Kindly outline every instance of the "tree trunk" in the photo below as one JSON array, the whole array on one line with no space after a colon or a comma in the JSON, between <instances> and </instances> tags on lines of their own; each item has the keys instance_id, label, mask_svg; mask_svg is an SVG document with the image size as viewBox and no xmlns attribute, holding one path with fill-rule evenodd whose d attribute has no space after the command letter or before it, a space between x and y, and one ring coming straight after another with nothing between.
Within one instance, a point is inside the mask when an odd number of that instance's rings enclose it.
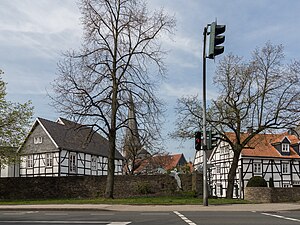
<instances>
[{"instance_id":1,"label":"tree trunk","mask_svg":"<svg viewBox=\"0 0 300 225\"><path fill-rule=\"evenodd\" d=\"M115 166L115 162L116 140L116 127L117 103L117 93L118 87L116 79L116 69L114 69L114 72L112 73L113 81L112 101L111 106L111 127L109 133L109 146L108 167L107 181L106 185L105 198L113 198L114 184ZM113 68L115 68L116 68L116 60L114 60Z\"/></svg>"},{"instance_id":2,"label":"tree trunk","mask_svg":"<svg viewBox=\"0 0 300 225\"><path fill-rule=\"evenodd\" d=\"M105 198L113 198L114 184L115 164L114 159L115 161L116 141L116 127L118 102L117 95L118 91L117 74L117 60L118 38L118 32L116 29L116 36L114 39L114 48L112 66L112 71L111 75L112 79L112 86L111 107L111 120L109 134L109 150L108 165L107 184L106 182ZM115 20L116 24L115 26L117 30L118 24L118 20Z\"/></svg>"},{"instance_id":3,"label":"tree trunk","mask_svg":"<svg viewBox=\"0 0 300 225\"><path fill-rule=\"evenodd\" d=\"M115 140L116 134L115 130L114 132L111 131L109 139L109 148L108 165L107 178L105 194L105 198L113 198L114 184L114 177L115 165L114 161L115 157Z\"/></svg>"},{"instance_id":4,"label":"tree trunk","mask_svg":"<svg viewBox=\"0 0 300 225\"><path fill-rule=\"evenodd\" d=\"M111 128L109 132L109 150L108 163L107 180L105 194L105 198L113 198L114 184L115 166L115 162L116 140L116 127L117 97L117 90L116 79L114 79L113 84L112 106Z\"/></svg>"},{"instance_id":5,"label":"tree trunk","mask_svg":"<svg viewBox=\"0 0 300 225\"><path fill-rule=\"evenodd\" d=\"M241 151L234 149L234 154L233 159L228 175L228 182L226 192L226 198L230 199L233 198L234 184L236 173L236 171L238 166L238 162L240 154Z\"/></svg>"}]
</instances>

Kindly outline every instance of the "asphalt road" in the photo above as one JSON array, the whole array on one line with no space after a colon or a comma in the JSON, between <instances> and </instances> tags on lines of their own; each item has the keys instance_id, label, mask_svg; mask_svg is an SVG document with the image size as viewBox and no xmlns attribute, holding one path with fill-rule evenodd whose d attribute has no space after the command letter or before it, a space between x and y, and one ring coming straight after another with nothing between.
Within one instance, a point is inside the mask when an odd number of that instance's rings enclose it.
<instances>
[{"instance_id":1,"label":"asphalt road","mask_svg":"<svg viewBox=\"0 0 300 225\"><path fill-rule=\"evenodd\" d=\"M164 225L168 224L175 225L224 225L255 225L291 225L300 224L300 215L299 211L258 212L220 212L216 211L212 212L207 211L199 212L191 212L187 211L183 212L178 211L160 212L127 212L105 211L61 211L0 211L0 225L7 224L26 225L31 224L36 225L55 224L53 225L66 224L74 224L78 225L85 224L97 224L124 225L128 224L157 225Z\"/></svg>"}]
</instances>

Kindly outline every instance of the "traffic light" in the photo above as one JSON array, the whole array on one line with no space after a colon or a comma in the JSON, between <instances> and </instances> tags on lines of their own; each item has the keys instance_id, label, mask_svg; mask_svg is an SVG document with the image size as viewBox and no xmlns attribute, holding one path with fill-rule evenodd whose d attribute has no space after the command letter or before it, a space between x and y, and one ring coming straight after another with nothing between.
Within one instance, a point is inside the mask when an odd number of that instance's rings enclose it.
<instances>
[{"instance_id":1,"label":"traffic light","mask_svg":"<svg viewBox=\"0 0 300 225\"><path fill-rule=\"evenodd\" d=\"M213 130L209 130L208 133L208 145L207 145L209 150L210 150L214 149L217 145L217 133L212 131Z\"/></svg>"},{"instance_id":2,"label":"traffic light","mask_svg":"<svg viewBox=\"0 0 300 225\"><path fill-rule=\"evenodd\" d=\"M195 149L197 150L201 150L201 144L202 146L201 142L202 136L202 132L198 131L199 132L195 132Z\"/></svg>"},{"instance_id":3,"label":"traffic light","mask_svg":"<svg viewBox=\"0 0 300 225\"><path fill-rule=\"evenodd\" d=\"M225 36L220 34L224 33L226 28L226 25L217 25L216 21L215 23L214 21L210 26L210 38L209 49L208 58L213 59L214 59L216 55L222 54L224 51L224 46L217 46L225 41Z\"/></svg>"}]
</instances>

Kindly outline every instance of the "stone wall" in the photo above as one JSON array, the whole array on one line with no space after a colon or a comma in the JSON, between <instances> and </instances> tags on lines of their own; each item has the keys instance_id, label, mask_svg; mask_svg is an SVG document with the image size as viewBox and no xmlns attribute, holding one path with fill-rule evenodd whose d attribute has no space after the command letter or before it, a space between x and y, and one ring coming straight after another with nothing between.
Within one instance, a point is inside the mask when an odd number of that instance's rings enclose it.
<instances>
[{"instance_id":1,"label":"stone wall","mask_svg":"<svg viewBox=\"0 0 300 225\"><path fill-rule=\"evenodd\" d=\"M245 190L245 195L244 199L247 200L260 203L270 203L287 202L300 201L300 187L286 188L279 188L259 187L246 187Z\"/></svg>"},{"instance_id":2,"label":"stone wall","mask_svg":"<svg viewBox=\"0 0 300 225\"><path fill-rule=\"evenodd\" d=\"M104 196L106 181L106 176L70 176L68 177L22 177L0 178L0 200L9 199L49 199L72 198L95 198ZM172 195L179 193L175 179L168 175L155 175L145 176L115 176L115 182L114 195L116 198L146 195L153 195L157 196ZM202 195L202 174L190 174L188 175L180 175L182 182L183 191L188 192L195 191L198 195Z\"/></svg>"}]
</instances>

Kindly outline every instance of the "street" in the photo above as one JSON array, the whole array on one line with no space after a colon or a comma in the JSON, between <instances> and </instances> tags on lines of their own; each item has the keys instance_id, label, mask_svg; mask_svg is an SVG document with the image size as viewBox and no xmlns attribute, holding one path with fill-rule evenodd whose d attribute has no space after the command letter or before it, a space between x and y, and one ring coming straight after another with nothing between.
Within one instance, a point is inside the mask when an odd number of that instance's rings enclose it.
<instances>
[{"instance_id":1,"label":"street","mask_svg":"<svg viewBox=\"0 0 300 225\"><path fill-rule=\"evenodd\" d=\"M202 225L236 225L246 224L249 225L255 224L256 225L291 225L300 224L300 214L296 211L264 212L226 212L210 211L194 212L188 211L182 212L178 211L160 212L128 212L106 211L65 211L62 210L58 211L0 211L0 225L9 224L23 225L33 224L37 225L50 224L98 224L125 225L129 224L158 225L164 225L168 224L177 225Z\"/></svg>"}]
</instances>

